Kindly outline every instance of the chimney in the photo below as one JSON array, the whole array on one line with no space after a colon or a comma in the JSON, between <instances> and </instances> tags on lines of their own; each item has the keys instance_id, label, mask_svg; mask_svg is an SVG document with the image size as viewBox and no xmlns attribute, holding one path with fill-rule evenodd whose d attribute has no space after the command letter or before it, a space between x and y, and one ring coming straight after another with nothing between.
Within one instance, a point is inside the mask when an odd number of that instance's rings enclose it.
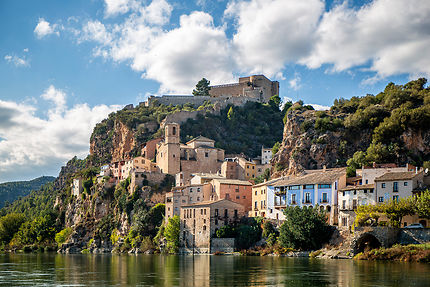
<instances>
[{"instance_id":1,"label":"chimney","mask_svg":"<svg viewBox=\"0 0 430 287\"><path fill-rule=\"evenodd\" d=\"M373 162L373 168L376 168L376 162Z\"/></svg>"},{"instance_id":2,"label":"chimney","mask_svg":"<svg viewBox=\"0 0 430 287\"><path fill-rule=\"evenodd\" d=\"M418 167L415 167L415 174L418 174Z\"/></svg>"},{"instance_id":3,"label":"chimney","mask_svg":"<svg viewBox=\"0 0 430 287\"><path fill-rule=\"evenodd\" d=\"M327 171L326 170L326 165L323 165L323 172Z\"/></svg>"}]
</instances>

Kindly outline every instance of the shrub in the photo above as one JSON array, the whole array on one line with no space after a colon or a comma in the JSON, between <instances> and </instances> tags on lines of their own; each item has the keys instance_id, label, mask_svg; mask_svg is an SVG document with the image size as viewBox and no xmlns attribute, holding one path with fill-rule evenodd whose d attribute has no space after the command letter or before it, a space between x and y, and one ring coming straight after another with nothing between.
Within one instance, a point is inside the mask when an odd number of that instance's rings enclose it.
<instances>
[{"instance_id":1,"label":"shrub","mask_svg":"<svg viewBox=\"0 0 430 287\"><path fill-rule=\"evenodd\" d=\"M72 228L68 227L58 232L55 236L55 240L60 247L64 242L66 242L69 237L72 233Z\"/></svg>"}]
</instances>

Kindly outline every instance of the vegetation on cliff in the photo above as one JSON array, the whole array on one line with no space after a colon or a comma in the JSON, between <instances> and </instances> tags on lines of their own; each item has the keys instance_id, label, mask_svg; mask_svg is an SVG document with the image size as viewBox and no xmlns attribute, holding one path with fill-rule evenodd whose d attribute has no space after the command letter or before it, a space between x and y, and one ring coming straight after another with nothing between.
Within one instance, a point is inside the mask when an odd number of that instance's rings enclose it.
<instances>
[{"instance_id":1,"label":"vegetation on cliff","mask_svg":"<svg viewBox=\"0 0 430 287\"><path fill-rule=\"evenodd\" d=\"M302 103L296 103L291 107L286 116L284 138L278 153L275 157L274 163L286 170L305 168L306 169L321 168L324 164L328 167L336 167L348 165L348 175L354 175L356 169L374 162L381 163L393 162L402 165L409 163L418 166L423 166L424 162L430 160L430 107L430 88L425 86L428 80L421 78L403 85L388 84L382 93L375 95L367 95L363 97L353 97L349 99L337 99L329 111L314 111L306 109Z\"/></svg>"},{"instance_id":2,"label":"vegetation on cliff","mask_svg":"<svg viewBox=\"0 0 430 287\"><path fill-rule=\"evenodd\" d=\"M55 180L55 177L47 176L43 176L29 181L25 181L7 182L0 184L0 208L8 205L17 199L23 197L27 195L32 191L38 190L44 185Z\"/></svg>"}]
</instances>

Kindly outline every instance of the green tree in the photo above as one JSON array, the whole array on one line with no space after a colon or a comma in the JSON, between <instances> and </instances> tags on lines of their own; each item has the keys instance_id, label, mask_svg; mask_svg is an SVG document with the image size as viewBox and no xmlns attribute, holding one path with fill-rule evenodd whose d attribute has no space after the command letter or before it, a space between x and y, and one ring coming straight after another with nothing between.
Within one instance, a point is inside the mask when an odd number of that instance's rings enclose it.
<instances>
[{"instance_id":1,"label":"green tree","mask_svg":"<svg viewBox=\"0 0 430 287\"><path fill-rule=\"evenodd\" d=\"M359 205L355 211L356 215L355 219L354 226L377 225L378 223L379 218L383 215L383 208L379 205Z\"/></svg>"},{"instance_id":2,"label":"green tree","mask_svg":"<svg viewBox=\"0 0 430 287\"><path fill-rule=\"evenodd\" d=\"M273 225L270 221L266 220L263 225L263 230L262 235L264 238L268 238L271 234L273 234L277 235L278 232L277 231Z\"/></svg>"},{"instance_id":3,"label":"green tree","mask_svg":"<svg viewBox=\"0 0 430 287\"><path fill-rule=\"evenodd\" d=\"M195 96L208 96L210 95L209 92L211 88L210 85L210 81L204 78L203 78L196 84L196 88L193 90L192 94Z\"/></svg>"},{"instance_id":4,"label":"green tree","mask_svg":"<svg viewBox=\"0 0 430 287\"><path fill-rule=\"evenodd\" d=\"M236 237L236 233L234 227L230 225L226 225L221 227L216 231L216 236L219 238L232 238Z\"/></svg>"},{"instance_id":5,"label":"green tree","mask_svg":"<svg viewBox=\"0 0 430 287\"><path fill-rule=\"evenodd\" d=\"M279 110L281 105L281 97L280 99L279 95L272 95L274 96L270 97L268 104L273 108L277 110Z\"/></svg>"},{"instance_id":6,"label":"green tree","mask_svg":"<svg viewBox=\"0 0 430 287\"><path fill-rule=\"evenodd\" d=\"M313 250L321 248L322 244L328 241L331 235L331 229L327 222L326 214L320 211L318 207L297 207L287 207L284 211L286 218L285 222L281 226L280 231L279 242L282 247L304 250Z\"/></svg>"},{"instance_id":7,"label":"green tree","mask_svg":"<svg viewBox=\"0 0 430 287\"><path fill-rule=\"evenodd\" d=\"M19 230L21 226L25 221L25 217L21 214L14 213L10 213L0 218L0 242L7 244L13 237L15 233Z\"/></svg>"},{"instance_id":8,"label":"green tree","mask_svg":"<svg viewBox=\"0 0 430 287\"><path fill-rule=\"evenodd\" d=\"M402 218L407 215L413 215L414 213L414 206L413 202L411 198L402 198L397 201L398 200L393 200L383 204L382 205L381 207L384 212L384 213L390 221L390 225L394 227L400 227L401 225Z\"/></svg>"},{"instance_id":9,"label":"green tree","mask_svg":"<svg viewBox=\"0 0 430 287\"><path fill-rule=\"evenodd\" d=\"M272 148L272 154L274 155L278 152L281 145L281 144L280 142L276 142Z\"/></svg>"},{"instance_id":10,"label":"green tree","mask_svg":"<svg viewBox=\"0 0 430 287\"><path fill-rule=\"evenodd\" d=\"M59 246L65 242L66 242L69 237L72 233L72 228L68 227L58 232L55 236L55 240Z\"/></svg>"},{"instance_id":11,"label":"green tree","mask_svg":"<svg viewBox=\"0 0 430 287\"><path fill-rule=\"evenodd\" d=\"M180 224L180 220L179 216L176 215L168 219L168 222L165 227L164 234L165 237L167 242L166 247L167 251L170 253L177 253L179 249L179 242Z\"/></svg>"},{"instance_id":12,"label":"green tree","mask_svg":"<svg viewBox=\"0 0 430 287\"><path fill-rule=\"evenodd\" d=\"M428 190L425 191L418 195L416 197L415 205L414 205L416 213L421 217L425 218L430 219L430 191Z\"/></svg>"}]
</instances>

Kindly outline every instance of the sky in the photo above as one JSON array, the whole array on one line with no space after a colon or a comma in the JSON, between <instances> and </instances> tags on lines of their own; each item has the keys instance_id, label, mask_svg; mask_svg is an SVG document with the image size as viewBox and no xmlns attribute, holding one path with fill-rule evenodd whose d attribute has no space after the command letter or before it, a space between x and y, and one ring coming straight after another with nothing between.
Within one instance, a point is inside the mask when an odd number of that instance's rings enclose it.
<instances>
[{"instance_id":1,"label":"sky","mask_svg":"<svg viewBox=\"0 0 430 287\"><path fill-rule=\"evenodd\" d=\"M61 166L74 156L83 158L89 153L89 140L93 127L110 113L130 103L137 104L151 95L174 94L190 94L197 81L204 77L213 84L232 83L242 76L261 74L280 82L280 96L285 100L301 100L320 109L330 106L336 98L377 94L390 82L403 84L410 80L430 76L430 2L426 0L352 0L348 1L298 0L202 0L193 1L165 0L81 0L67 1L47 0L41 1L1 0L0 8L0 182L31 179L43 175L57 175Z\"/></svg>"}]
</instances>

